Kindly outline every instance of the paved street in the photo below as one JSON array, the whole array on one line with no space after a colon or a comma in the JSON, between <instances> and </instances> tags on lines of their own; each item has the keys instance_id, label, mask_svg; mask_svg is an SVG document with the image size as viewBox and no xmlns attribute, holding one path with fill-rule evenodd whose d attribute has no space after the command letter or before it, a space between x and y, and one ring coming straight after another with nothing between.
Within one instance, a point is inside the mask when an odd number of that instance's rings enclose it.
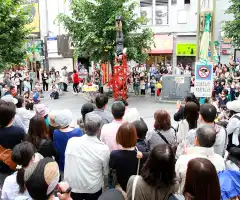
<instances>
[{"instance_id":1,"label":"paved street","mask_svg":"<svg viewBox=\"0 0 240 200\"><path fill-rule=\"evenodd\" d=\"M168 111L171 115L171 116L175 113L176 109L176 108L175 104L161 103L156 103L156 101L154 97L147 96L145 97L131 97L128 99L129 105L129 107L136 107L140 113L141 116L145 121L148 125L149 129L152 129L154 120L153 119L154 112L158 109L164 109ZM81 109L82 105L87 101L82 97L84 96L77 96L72 94L71 89L69 93L65 93L57 100L50 100L49 96L47 92L44 94L45 98L40 100L48 106L50 110L53 110L68 109L72 111L74 120L81 116ZM110 110L111 105L113 101L112 98L109 102L107 109L107 110L111 111ZM176 124L172 119L173 123L173 126L177 125Z\"/></svg>"}]
</instances>

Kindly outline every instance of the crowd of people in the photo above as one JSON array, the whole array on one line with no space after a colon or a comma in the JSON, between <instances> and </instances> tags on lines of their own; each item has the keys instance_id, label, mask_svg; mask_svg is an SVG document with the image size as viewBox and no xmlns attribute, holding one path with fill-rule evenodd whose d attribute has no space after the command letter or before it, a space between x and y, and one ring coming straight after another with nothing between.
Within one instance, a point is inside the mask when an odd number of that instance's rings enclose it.
<instances>
[{"instance_id":1,"label":"crowd of people","mask_svg":"<svg viewBox=\"0 0 240 200\"><path fill-rule=\"evenodd\" d=\"M28 104L24 98L18 95L6 94L0 101L0 176L1 200L26 199L33 199L37 200L57 198L61 200L142 200L150 200L154 199L163 200L207 200L236 199L240 194L239 182L240 178L239 166L240 158L240 100L234 100L226 104L226 119L220 121L218 116L222 115L212 103L205 103L201 106L198 99L192 94L186 96L184 105L177 104L178 110L174 116L174 120L179 122L177 128L172 126L170 114L165 110L157 110L154 114L154 127L149 128L141 117L137 109L129 107L128 102L122 99L117 99L111 106L111 112L107 111L108 97L102 93L96 96L95 104L85 103L81 109L81 115L75 124L71 111L66 109L62 110L50 111L45 105L40 102L33 104L33 111L25 108Z\"/></svg>"}]
</instances>

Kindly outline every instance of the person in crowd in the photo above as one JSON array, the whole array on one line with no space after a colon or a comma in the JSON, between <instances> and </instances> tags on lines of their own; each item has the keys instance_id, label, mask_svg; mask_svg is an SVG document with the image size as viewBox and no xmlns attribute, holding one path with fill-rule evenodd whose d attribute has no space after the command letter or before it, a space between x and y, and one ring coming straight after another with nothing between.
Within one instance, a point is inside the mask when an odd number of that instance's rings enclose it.
<instances>
[{"instance_id":1,"label":"person in crowd","mask_svg":"<svg viewBox=\"0 0 240 200\"><path fill-rule=\"evenodd\" d=\"M47 127L44 118L38 115L35 115L30 121L28 135L26 140L32 143L36 149L38 153L39 153L44 157L54 157L57 161L57 153L53 145L53 143L49 136L48 128Z\"/></svg>"},{"instance_id":2,"label":"person in crowd","mask_svg":"<svg viewBox=\"0 0 240 200\"><path fill-rule=\"evenodd\" d=\"M48 91L49 80L49 76L45 70L44 70L42 74L42 78L43 88L44 91Z\"/></svg>"},{"instance_id":3,"label":"person in crowd","mask_svg":"<svg viewBox=\"0 0 240 200\"><path fill-rule=\"evenodd\" d=\"M197 128L197 126L199 115L199 105L194 102L187 102L184 109L184 120L182 120L179 122L177 136L177 141L179 144L177 149L177 155L180 155L184 152L180 152L183 150L183 145L188 132L193 129Z\"/></svg>"},{"instance_id":4,"label":"person in crowd","mask_svg":"<svg viewBox=\"0 0 240 200\"><path fill-rule=\"evenodd\" d=\"M56 149L59 155L59 162L58 162L61 173L64 171L65 155L65 150L69 139L73 137L80 137L83 135L81 130L78 128L74 128L70 127L70 125L72 121L72 113L70 110L64 109L66 110L62 110L55 113L55 122L58 127L58 129L54 130L53 134L53 138L54 146Z\"/></svg>"},{"instance_id":5,"label":"person in crowd","mask_svg":"<svg viewBox=\"0 0 240 200\"><path fill-rule=\"evenodd\" d=\"M217 115L217 111L215 107L211 104L204 104L200 107L200 111L199 120L200 125L208 125L212 127L216 132L217 133L214 145L213 144L214 152L224 157L225 151L227 147L227 133L224 127L218 125L214 123L215 120ZM196 129L193 129L188 132L186 137L185 140L185 148L188 147L194 146L194 142L196 135Z\"/></svg>"},{"instance_id":6,"label":"person in crowd","mask_svg":"<svg viewBox=\"0 0 240 200\"><path fill-rule=\"evenodd\" d=\"M13 120L12 124L14 127L18 127L22 129L24 129L22 130L26 133L27 131L20 116L16 115L15 116ZM2 101L7 102L13 103L15 106L16 109L16 105L18 102L18 100L11 95L5 95L7 96L3 96L1 99Z\"/></svg>"},{"instance_id":7,"label":"person in crowd","mask_svg":"<svg viewBox=\"0 0 240 200\"><path fill-rule=\"evenodd\" d=\"M140 81L140 86L141 96L144 97L145 95L146 88L145 87L145 81L143 77L142 77Z\"/></svg>"},{"instance_id":8,"label":"person in crowd","mask_svg":"<svg viewBox=\"0 0 240 200\"><path fill-rule=\"evenodd\" d=\"M82 133L84 134L86 133L85 128L85 124L84 126L85 122L85 118L86 114L94 111L94 105L91 103L86 103L82 106L81 111L81 113L82 117L77 120L77 125L78 123L80 130L81 128Z\"/></svg>"},{"instance_id":9,"label":"person in crowd","mask_svg":"<svg viewBox=\"0 0 240 200\"><path fill-rule=\"evenodd\" d=\"M219 181L218 177L217 172L214 166L208 159L202 158L196 158L189 161L186 174L186 180L183 192L183 194L186 200L217 200L221 199L221 194Z\"/></svg>"},{"instance_id":10,"label":"person in crowd","mask_svg":"<svg viewBox=\"0 0 240 200\"><path fill-rule=\"evenodd\" d=\"M184 106L180 103L182 102L178 102L177 105L177 110L178 110L174 115L174 119L175 121L179 121L184 119ZM189 94L189 95L185 97L185 103L190 102L194 102L200 107L199 103L194 94L192 93Z\"/></svg>"},{"instance_id":11,"label":"person in crowd","mask_svg":"<svg viewBox=\"0 0 240 200\"><path fill-rule=\"evenodd\" d=\"M20 94L21 95L22 90L21 92L22 88L21 90L21 82L20 77L18 73L17 72L14 76L14 80L13 78L14 82L14 84L17 88L17 94Z\"/></svg>"},{"instance_id":12,"label":"person in crowd","mask_svg":"<svg viewBox=\"0 0 240 200\"><path fill-rule=\"evenodd\" d=\"M111 123L103 125L101 132L100 138L109 148L110 152L117 149L121 148L121 146L117 144L116 137L119 128L123 123L123 117L125 113L125 106L122 101L115 101L112 106L112 112L114 119Z\"/></svg>"},{"instance_id":13,"label":"person in crowd","mask_svg":"<svg viewBox=\"0 0 240 200\"><path fill-rule=\"evenodd\" d=\"M10 87L11 85L11 77L9 73L6 73L3 79L3 85L7 85L7 87Z\"/></svg>"},{"instance_id":14,"label":"person in crowd","mask_svg":"<svg viewBox=\"0 0 240 200\"><path fill-rule=\"evenodd\" d=\"M37 79L36 72L33 70L32 69L29 73L30 82L31 88L32 91L33 89L33 88L35 85Z\"/></svg>"},{"instance_id":15,"label":"person in crowd","mask_svg":"<svg viewBox=\"0 0 240 200\"><path fill-rule=\"evenodd\" d=\"M25 186L30 195L32 199L39 200L45 199L48 200L56 199L54 196L55 189L58 188L57 191L57 196L59 200L72 200L71 196L71 188L67 182L62 182L58 183L60 177L58 176L60 175L58 165L52 158L44 158L37 163L32 165L26 169L25 168L24 176L24 180Z\"/></svg>"},{"instance_id":16,"label":"person in crowd","mask_svg":"<svg viewBox=\"0 0 240 200\"><path fill-rule=\"evenodd\" d=\"M235 147L239 145L240 144L238 139L240 127L240 100L234 100L236 101L228 102L226 106L229 111L229 115L230 119L229 118L228 124L226 129L228 134L228 145L227 149L229 150L231 147Z\"/></svg>"},{"instance_id":17,"label":"person in crowd","mask_svg":"<svg viewBox=\"0 0 240 200\"><path fill-rule=\"evenodd\" d=\"M47 106L41 103L37 104L35 104L34 107L34 109L36 113L36 115L39 115L45 119L45 122L48 128L49 128L49 120L48 113L49 115L49 110Z\"/></svg>"},{"instance_id":18,"label":"person in crowd","mask_svg":"<svg viewBox=\"0 0 240 200\"><path fill-rule=\"evenodd\" d=\"M152 76L150 81L151 95L151 96L155 96L155 87L156 83L155 76Z\"/></svg>"},{"instance_id":19,"label":"person in crowd","mask_svg":"<svg viewBox=\"0 0 240 200\"><path fill-rule=\"evenodd\" d=\"M76 70L74 70L73 73L72 78L73 82L73 86L74 94L78 94L79 92L78 88L80 81L79 76Z\"/></svg>"},{"instance_id":20,"label":"person in crowd","mask_svg":"<svg viewBox=\"0 0 240 200\"><path fill-rule=\"evenodd\" d=\"M154 124L154 130L149 132L148 133L146 137L147 142L151 150L158 144L172 144L172 145L176 143L176 135L175 130L171 125L171 119L170 115L167 111L163 110L157 110L154 114L155 123Z\"/></svg>"},{"instance_id":21,"label":"person in crowd","mask_svg":"<svg viewBox=\"0 0 240 200\"><path fill-rule=\"evenodd\" d=\"M196 146L185 149L185 155L181 155L177 160L175 168L177 177L180 181L180 192L182 192L185 181L188 162L192 159L195 158L205 158L211 161L215 167L218 172L225 170L225 163L223 157L218 154L214 153L214 150L213 145L215 144L216 138L216 132L212 126L208 125L201 125L196 131L196 135L194 143L194 145Z\"/></svg>"},{"instance_id":22,"label":"person in crowd","mask_svg":"<svg viewBox=\"0 0 240 200\"><path fill-rule=\"evenodd\" d=\"M140 91L140 77L138 73L135 73L134 76L133 83L133 87L135 96L138 96Z\"/></svg>"},{"instance_id":23,"label":"person in crowd","mask_svg":"<svg viewBox=\"0 0 240 200\"><path fill-rule=\"evenodd\" d=\"M132 123L124 122L119 128L116 137L117 144L121 145L123 147L119 150L115 150L111 152L110 157L109 165L110 169L110 174L113 178L114 176L114 181L113 185L118 185L123 189L121 190L126 191L128 179L133 175L134 175L138 174L139 168L139 162L137 156L137 152L138 150L136 149L137 137L136 129Z\"/></svg>"},{"instance_id":24,"label":"person in crowd","mask_svg":"<svg viewBox=\"0 0 240 200\"><path fill-rule=\"evenodd\" d=\"M172 149L169 145L165 144L160 144L155 146L151 152L150 156L143 168L140 176L131 176L128 181L127 188L127 199L132 200L132 193L134 181L136 181L135 198L133 199L140 200L151 199L164 200L169 198L176 190L176 184L175 176L176 178L175 169L175 158L174 153Z\"/></svg>"},{"instance_id":25,"label":"person in crowd","mask_svg":"<svg viewBox=\"0 0 240 200\"><path fill-rule=\"evenodd\" d=\"M140 120L140 115L137 109L135 108L129 108L129 104L128 104L127 100L123 99L124 98L119 98L118 101L122 101L124 103L125 107L125 113L123 117L123 121L131 123L137 120Z\"/></svg>"},{"instance_id":26,"label":"person in crowd","mask_svg":"<svg viewBox=\"0 0 240 200\"><path fill-rule=\"evenodd\" d=\"M27 92L29 93L31 91L31 87L29 78L28 77L26 78L25 79L23 84L24 88L24 93Z\"/></svg>"},{"instance_id":27,"label":"person in crowd","mask_svg":"<svg viewBox=\"0 0 240 200\"><path fill-rule=\"evenodd\" d=\"M60 76L60 81L63 85L63 91L65 92L69 92L67 91L68 83L68 75L67 68L68 67L64 66L61 71Z\"/></svg>"},{"instance_id":28,"label":"person in crowd","mask_svg":"<svg viewBox=\"0 0 240 200\"><path fill-rule=\"evenodd\" d=\"M10 88L11 87L5 84L4 86L3 84L3 90L2 88L3 91L3 95L1 96L11 95Z\"/></svg>"},{"instance_id":29,"label":"person in crowd","mask_svg":"<svg viewBox=\"0 0 240 200\"><path fill-rule=\"evenodd\" d=\"M22 129L18 127L13 126L12 123L16 113L16 109L15 105L11 102L7 102L1 101L0 104L0 111L1 115L0 120L0 145L1 149L12 149L18 144L22 142L25 136L25 131ZM3 182L6 177L12 173L12 169L8 165L3 162L0 162L0 186L1 188Z\"/></svg>"},{"instance_id":30,"label":"person in crowd","mask_svg":"<svg viewBox=\"0 0 240 200\"><path fill-rule=\"evenodd\" d=\"M107 111L106 112L106 107L108 103L108 96L107 96L104 94L101 94L97 95L97 96L95 100L96 102L96 107L98 107L94 109L93 113L96 114L100 115L102 118L103 124L107 124L112 122L113 121L113 117L111 113Z\"/></svg>"},{"instance_id":31,"label":"person in crowd","mask_svg":"<svg viewBox=\"0 0 240 200\"><path fill-rule=\"evenodd\" d=\"M108 147L102 142L97 138L101 130L102 120L100 116L92 113L88 113L85 117L85 127L86 133L84 136L77 138L71 138L68 142L67 147L65 153L65 162L64 179L69 182L72 189L72 193L71 195L74 200L84 200L97 199L102 193L102 189L104 176L108 175L109 169L108 165L110 153ZM72 166L76 166L73 169Z\"/></svg>"},{"instance_id":32,"label":"person in crowd","mask_svg":"<svg viewBox=\"0 0 240 200\"><path fill-rule=\"evenodd\" d=\"M40 103L40 96L39 92L35 86L32 93L32 99L34 104L36 104Z\"/></svg>"},{"instance_id":33,"label":"person in crowd","mask_svg":"<svg viewBox=\"0 0 240 200\"><path fill-rule=\"evenodd\" d=\"M106 191L96 200L114 200L112 199L117 200L125 200L124 196L122 194L119 190L115 189L110 189Z\"/></svg>"},{"instance_id":34,"label":"person in crowd","mask_svg":"<svg viewBox=\"0 0 240 200\"><path fill-rule=\"evenodd\" d=\"M224 89L223 89L221 93L221 94L218 99L219 107L224 106L227 104L228 100L227 96L228 94L228 90Z\"/></svg>"},{"instance_id":35,"label":"person in crowd","mask_svg":"<svg viewBox=\"0 0 240 200\"><path fill-rule=\"evenodd\" d=\"M148 128L146 123L142 120L137 120L133 122L133 124L135 127L137 135L137 145L136 145L139 151L142 152L149 152L150 150L150 149L146 141L146 138L145 138L148 131Z\"/></svg>"},{"instance_id":36,"label":"person in crowd","mask_svg":"<svg viewBox=\"0 0 240 200\"><path fill-rule=\"evenodd\" d=\"M59 98L58 86L54 83L56 82L53 82L52 89L52 91L50 95L50 99L54 99L54 100Z\"/></svg>"},{"instance_id":37,"label":"person in crowd","mask_svg":"<svg viewBox=\"0 0 240 200\"><path fill-rule=\"evenodd\" d=\"M18 102L16 105L16 114L19 116L23 123L25 128L26 132L28 132L30 119L33 117L33 113L32 113L24 107L24 101L23 97L19 96L17 97L16 98Z\"/></svg>"},{"instance_id":38,"label":"person in crowd","mask_svg":"<svg viewBox=\"0 0 240 200\"><path fill-rule=\"evenodd\" d=\"M24 173L25 169L32 165L34 163L40 161L34 156L36 152L36 150L32 143L26 142L22 142L14 147L13 149L12 156L12 160L18 165L22 167L19 167L18 171L9 176L5 179L4 184L2 190L1 199L4 200L14 200L18 198L29 199L30 197L27 190L26 189L24 183Z\"/></svg>"}]
</instances>

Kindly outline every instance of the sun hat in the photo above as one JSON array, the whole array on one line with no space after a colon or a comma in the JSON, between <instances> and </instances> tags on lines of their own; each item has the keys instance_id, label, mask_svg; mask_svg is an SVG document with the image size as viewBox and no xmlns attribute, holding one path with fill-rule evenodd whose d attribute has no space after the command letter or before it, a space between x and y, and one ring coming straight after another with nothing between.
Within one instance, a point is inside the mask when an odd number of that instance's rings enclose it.
<instances>
[{"instance_id":1,"label":"sun hat","mask_svg":"<svg viewBox=\"0 0 240 200\"><path fill-rule=\"evenodd\" d=\"M60 175L59 170L58 164L51 158L45 158L36 163L32 163L30 166L25 169L24 176L24 180L26 188L28 191L30 196L34 199L48 199L49 195L52 194L52 193L58 184Z\"/></svg>"},{"instance_id":2,"label":"sun hat","mask_svg":"<svg viewBox=\"0 0 240 200\"><path fill-rule=\"evenodd\" d=\"M36 114L41 115L39 116L45 117L49 112L49 111L48 107L44 104L36 104L35 103L34 108L36 112Z\"/></svg>"},{"instance_id":3,"label":"sun hat","mask_svg":"<svg viewBox=\"0 0 240 200\"><path fill-rule=\"evenodd\" d=\"M72 112L70 110L66 109L58 111L55 114L55 123L57 127L64 128L70 125L72 121Z\"/></svg>"},{"instance_id":4,"label":"sun hat","mask_svg":"<svg viewBox=\"0 0 240 200\"><path fill-rule=\"evenodd\" d=\"M238 113L240 113L240 100L235 100L231 102L228 102L226 105L228 110L230 110L234 111Z\"/></svg>"},{"instance_id":5,"label":"sun hat","mask_svg":"<svg viewBox=\"0 0 240 200\"><path fill-rule=\"evenodd\" d=\"M11 95L6 95L4 96L0 99L6 102L11 102L15 104L15 106L18 102L18 100Z\"/></svg>"}]
</instances>

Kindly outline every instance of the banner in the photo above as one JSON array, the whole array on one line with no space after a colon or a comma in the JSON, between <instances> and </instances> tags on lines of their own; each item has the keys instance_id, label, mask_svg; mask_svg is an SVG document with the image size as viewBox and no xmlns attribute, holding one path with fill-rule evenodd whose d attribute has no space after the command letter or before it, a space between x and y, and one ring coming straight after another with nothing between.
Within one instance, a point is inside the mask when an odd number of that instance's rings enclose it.
<instances>
[{"instance_id":1,"label":"banner","mask_svg":"<svg viewBox=\"0 0 240 200\"><path fill-rule=\"evenodd\" d=\"M40 24L39 9L39 5L38 0L27 0L27 3L23 6L26 7L28 10L29 8L29 15L31 18L30 24L26 25L26 27L32 29L32 33L36 33L37 35L38 36L39 36L40 30Z\"/></svg>"},{"instance_id":2,"label":"banner","mask_svg":"<svg viewBox=\"0 0 240 200\"><path fill-rule=\"evenodd\" d=\"M180 44L182 43L176 45L176 55L179 56L196 56L196 44Z\"/></svg>"}]
</instances>

